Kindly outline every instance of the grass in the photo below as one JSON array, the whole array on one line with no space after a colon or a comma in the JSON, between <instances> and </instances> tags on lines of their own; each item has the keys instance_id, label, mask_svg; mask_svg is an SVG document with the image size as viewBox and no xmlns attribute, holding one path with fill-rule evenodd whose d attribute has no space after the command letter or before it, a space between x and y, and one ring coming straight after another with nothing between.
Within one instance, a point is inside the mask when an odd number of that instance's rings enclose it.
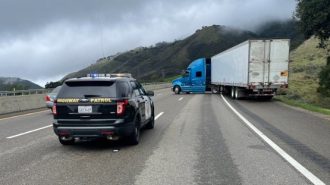
<instances>
[{"instance_id":1,"label":"grass","mask_svg":"<svg viewBox=\"0 0 330 185\"><path fill-rule=\"evenodd\" d=\"M301 102L298 100L289 99L288 97L281 95L283 96L279 96L275 97L275 100L277 100L289 105L301 108L314 112L320 113L325 115L329 115L330 117L330 109L320 107L319 105L316 105L308 103Z\"/></svg>"},{"instance_id":2,"label":"grass","mask_svg":"<svg viewBox=\"0 0 330 185\"><path fill-rule=\"evenodd\" d=\"M330 97L325 97L318 93L317 90L319 86L319 72L321 71L322 67L326 65L326 51L322 49L316 47L319 41L315 37L307 40L297 48L290 53L289 74L289 87L286 92L286 95L277 96L276 99L290 105L298 107L327 115L330 115Z\"/></svg>"}]
</instances>

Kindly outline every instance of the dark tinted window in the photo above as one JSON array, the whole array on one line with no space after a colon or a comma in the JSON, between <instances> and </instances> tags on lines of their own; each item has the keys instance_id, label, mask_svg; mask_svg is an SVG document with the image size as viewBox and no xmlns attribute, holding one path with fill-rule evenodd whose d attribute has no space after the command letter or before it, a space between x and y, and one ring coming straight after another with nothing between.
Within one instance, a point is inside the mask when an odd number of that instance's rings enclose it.
<instances>
[{"instance_id":1,"label":"dark tinted window","mask_svg":"<svg viewBox=\"0 0 330 185\"><path fill-rule=\"evenodd\" d=\"M59 93L58 98L83 98L102 97L117 97L117 92L116 83L113 81L77 81L75 82L66 82L62 87Z\"/></svg>"},{"instance_id":2,"label":"dark tinted window","mask_svg":"<svg viewBox=\"0 0 330 185\"><path fill-rule=\"evenodd\" d=\"M58 93L61 88L61 86L56 87L55 89L53 89L51 93Z\"/></svg>"},{"instance_id":3,"label":"dark tinted window","mask_svg":"<svg viewBox=\"0 0 330 185\"><path fill-rule=\"evenodd\" d=\"M133 89L136 89L137 87L136 83L133 81L130 82Z\"/></svg>"},{"instance_id":4,"label":"dark tinted window","mask_svg":"<svg viewBox=\"0 0 330 185\"><path fill-rule=\"evenodd\" d=\"M133 90L133 94L136 96L140 96L141 94L141 90L139 88L139 84L135 83L137 82L132 81L129 83L131 83Z\"/></svg>"},{"instance_id":5,"label":"dark tinted window","mask_svg":"<svg viewBox=\"0 0 330 185\"><path fill-rule=\"evenodd\" d=\"M129 95L130 88L128 83L126 82L117 82L117 94L118 96L116 97L128 97Z\"/></svg>"},{"instance_id":6,"label":"dark tinted window","mask_svg":"<svg viewBox=\"0 0 330 185\"><path fill-rule=\"evenodd\" d=\"M139 88L142 95L146 95L146 92L142 85L139 83L137 83Z\"/></svg>"},{"instance_id":7,"label":"dark tinted window","mask_svg":"<svg viewBox=\"0 0 330 185\"><path fill-rule=\"evenodd\" d=\"M196 73L196 77L202 77L202 72L201 71L197 71Z\"/></svg>"}]
</instances>

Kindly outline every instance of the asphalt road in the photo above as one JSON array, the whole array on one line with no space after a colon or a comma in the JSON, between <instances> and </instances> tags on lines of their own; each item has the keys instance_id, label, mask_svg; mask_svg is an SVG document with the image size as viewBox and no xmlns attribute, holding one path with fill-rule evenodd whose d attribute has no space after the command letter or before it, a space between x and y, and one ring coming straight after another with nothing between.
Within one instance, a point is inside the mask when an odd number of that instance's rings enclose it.
<instances>
[{"instance_id":1,"label":"asphalt road","mask_svg":"<svg viewBox=\"0 0 330 185\"><path fill-rule=\"evenodd\" d=\"M311 174L325 184L330 184L330 121L304 111L300 111L273 101L269 102L246 100L231 100L225 96L225 100L241 115L238 115L231 109L220 95L204 94L175 95L168 89L155 91L155 114L159 115L154 130L146 130L142 132L140 145L130 146L122 142L86 142L77 144L73 146L62 146L58 141L50 126L52 122L52 116L48 110L41 112L9 118L0 119L0 184L142 184L264 184L312 184L311 177L300 171L288 160L284 158L265 140L246 124L248 122L284 151Z\"/></svg>"}]
</instances>

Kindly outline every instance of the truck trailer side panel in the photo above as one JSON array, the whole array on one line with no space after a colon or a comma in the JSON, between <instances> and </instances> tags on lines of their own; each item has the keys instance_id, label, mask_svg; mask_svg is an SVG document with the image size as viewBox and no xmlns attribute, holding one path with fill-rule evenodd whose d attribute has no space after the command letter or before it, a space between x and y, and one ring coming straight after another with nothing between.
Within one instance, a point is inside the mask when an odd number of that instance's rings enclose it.
<instances>
[{"instance_id":1,"label":"truck trailer side panel","mask_svg":"<svg viewBox=\"0 0 330 185\"><path fill-rule=\"evenodd\" d=\"M270 82L273 84L280 84L278 85L288 84L288 73L289 59L290 41L288 40L273 40L272 45L271 43L270 68Z\"/></svg>"},{"instance_id":2,"label":"truck trailer side panel","mask_svg":"<svg viewBox=\"0 0 330 185\"><path fill-rule=\"evenodd\" d=\"M249 42L247 41L232 48L212 57L211 60L211 83L215 85L233 85L243 87L247 87L248 77L248 69L249 49Z\"/></svg>"},{"instance_id":3,"label":"truck trailer side panel","mask_svg":"<svg viewBox=\"0 0 330 185\"><path fill-rule=\"evenodd\" d=\"M242 43L219 54L211 58L212 66L211 79L211 83L215 85L219 85L241 87L258 86L258 88L264 88L265 86L284 85L288 83L288 73L289 51L289 39L275 39L273 40L250 40Z\"/></svg>"}]
</instances>

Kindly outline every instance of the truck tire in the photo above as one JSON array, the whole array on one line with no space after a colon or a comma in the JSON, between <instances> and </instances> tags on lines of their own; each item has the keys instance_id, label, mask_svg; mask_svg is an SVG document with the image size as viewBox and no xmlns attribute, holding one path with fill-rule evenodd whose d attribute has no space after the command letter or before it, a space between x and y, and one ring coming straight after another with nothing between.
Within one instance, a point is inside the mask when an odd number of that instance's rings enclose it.
<instances>
[{"instance_id":1,"label":"truck tire","mask_svg":"<svg viewBox=\"0 0 330 185\"><path fill-rule=\"evenodd\" d=\"M174 93L176 94L180 94L181 90L179 86L175 86L174 89Z\"/></svg>"},{"instance_id":2,"label":"truck tire","mask_svg":"<svg viewBox=\"0 0 330 185\"><path fill-rule=\"evenodd\" d=\"M211 93L214 94L218 94L219 92L218 88L216 86L212 86L211 89Z\"/></svg>"},{"instance_id":3,"label":"truck tire","mask_svg":"<svg viewBox=\"0 0 330 185\"><path fill-rule=\"evenodd\" d=\"M219 93L224 93L225 91L224 92L224 87L223 86L219 86Z\"/></svg>"},{"instance_id":4,"label":"truck tire","mask_svg":"<svg viewBox=\"0 0 330 185\"><path fill-rule=\"evenodd\" d=\"M242 90L240 88L236 87L235 90L235 99L240 99L244 96L242 96L242 91L241 93Z\"/></svg>"},{"instance_id":5,"label":"truck tire","mask_svg":"<svg viewBox=\"0 0 330 185\"><path fill-rule=\"evenodd\" d=\"M236 88L235 87L231 87L231 96L229 96L233 99L235 99L235 90Z\"/></svg>"}]
</instances>

